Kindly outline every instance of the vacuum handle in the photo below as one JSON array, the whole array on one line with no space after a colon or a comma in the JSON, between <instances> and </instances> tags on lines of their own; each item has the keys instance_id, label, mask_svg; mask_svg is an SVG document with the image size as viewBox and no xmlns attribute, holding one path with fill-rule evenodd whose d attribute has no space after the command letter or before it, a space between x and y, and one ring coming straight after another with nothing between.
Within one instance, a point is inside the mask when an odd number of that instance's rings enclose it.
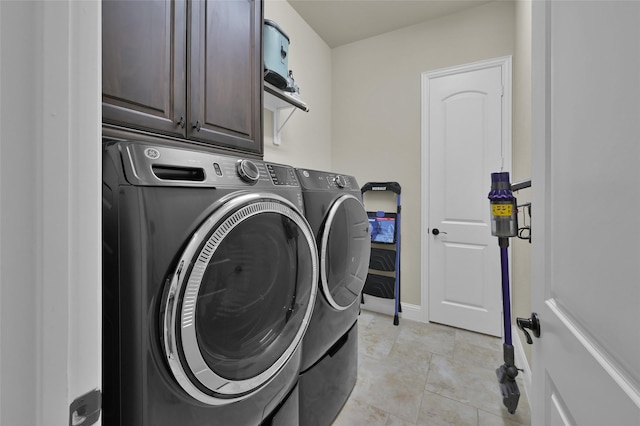
<instances>
[{"instance_id":1,"label":"vacuum handle","mask_svg":"<svg viewBox=\"0 0 640 426\"><path fill-rule=\"evenodd\" d=\"M522 330L525 335L528 344L532 344L533 341L530 335L525 329L530 329L535 337L538 338L540 337L540 323L538 317L536 313L532 313L530 318L521 318L519 316L516 320L516 323L519 329Z\"/></svg>"}]
</instances>

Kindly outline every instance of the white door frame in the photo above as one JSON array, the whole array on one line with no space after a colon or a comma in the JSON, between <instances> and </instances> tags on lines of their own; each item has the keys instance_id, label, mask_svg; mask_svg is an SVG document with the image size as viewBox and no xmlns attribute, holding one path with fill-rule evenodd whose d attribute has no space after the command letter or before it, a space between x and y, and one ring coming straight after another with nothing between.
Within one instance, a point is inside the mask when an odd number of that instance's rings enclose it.
<instances>
[{"instance_id":1,"label":"white door frame","mask_svg":"<svg viewBox=\"0 0 640 426\"><path fill-rule=\"evenodd\" d=\"M421 305L420 320L426 323L429 317L428 308L428 292L429 288L428 275L428 264L425 260L429 258L429 221L428 217L429 207L429 172L428 168L429 160L429 99L430 93L429 88L431 79L500 66L503 80L502 119L503 160L502 169L506 171L511 171L512 163L512 55L506 56L422 73L421 118L421 251L421 294ZM491 189L487 187L487 194Z\"/></svg>"},{"instance_id":2,"label":"white door frame","mask_svg":"<svg viewBox=\"0 0 640 426\"><path fill-rule=\"evenodd\" d=\"M0 321L3 325L0 341L0 425L62 425L70 423L69 404L78 397L101 386L101 21L101 2L80 2L65 0L54 2L0 2L0 38L4 42L0 57L0 160L2 220L0 224Z\"/></svg>"}]
</instances>

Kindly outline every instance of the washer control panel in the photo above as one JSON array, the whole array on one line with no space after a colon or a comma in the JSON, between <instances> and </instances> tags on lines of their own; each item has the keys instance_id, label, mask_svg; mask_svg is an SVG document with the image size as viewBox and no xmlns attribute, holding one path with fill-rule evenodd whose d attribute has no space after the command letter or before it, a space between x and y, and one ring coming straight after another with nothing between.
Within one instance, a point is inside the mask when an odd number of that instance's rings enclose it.
<instances>
[{"instance_id":1,"label":"washer control panel","mask_svg":"<svg viewBox=\"0 0 640 426\"><path fill-rule=\"evenodd\" d=\"M301 187L293 167L256 160L243 158L204 151L133 142L122 142L121 147L126 178L130 183L140 185L226 187L242 185L254 185L260 188L267 188L277 186L281 188L290 187Z\"/></svg>"},{"instance_id":2,"label":"washer control panel","mask_svg":"<svg viewBox=\"0 0 640 426\"><path fill-rule=\"evenodd\" d=\"M286 186L299 186L299 184L294 170L292 167L279 165L270 163L265 163L268 172L270 176L272 181L275 185Z\"/></svg>"}]
</instances>

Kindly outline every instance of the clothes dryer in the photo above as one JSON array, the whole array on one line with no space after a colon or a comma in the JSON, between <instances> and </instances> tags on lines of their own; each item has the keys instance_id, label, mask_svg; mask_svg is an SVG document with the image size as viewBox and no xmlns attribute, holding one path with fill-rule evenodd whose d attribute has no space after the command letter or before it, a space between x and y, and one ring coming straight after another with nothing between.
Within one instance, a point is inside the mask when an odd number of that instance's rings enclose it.
<instances>
[{"instance_id":1,"label":"clothes dryer","mask_svg":"<svg viewBox=\"0 0 640 426\"><path fill-rule=\"evenodd\" d=\"M185 145L166 145L122 141L103 144L103 424L126 426L174 426L259 425L295 387L300 367L301 343L313 310L317 289L317 256L314 235L302 213L302 193L296 174L291 167L196 150Z\"/></svg>"},{"instance_id":2,"label":"clothes dryer","mask_svg":"<svg viewBox=\"0 0 640 426\"><path fill-rule=\"evenodd\" d=\"M368 217L363 206L360 189L354 177L335 173L303 169L296 169L302 187L306 217L313 230L318 248L319 266L319 292L309 327L303 339L300 390L300 412L301 424L323 424L318 412L330 421L343 405L355 384L357 365L357 334L356 323L360 308L360 297L368 271L371 241ZM325 393L325 399L318 399L317 395ZM310 412L316 414L306 417Z\"/></svg>"}]
</instances>

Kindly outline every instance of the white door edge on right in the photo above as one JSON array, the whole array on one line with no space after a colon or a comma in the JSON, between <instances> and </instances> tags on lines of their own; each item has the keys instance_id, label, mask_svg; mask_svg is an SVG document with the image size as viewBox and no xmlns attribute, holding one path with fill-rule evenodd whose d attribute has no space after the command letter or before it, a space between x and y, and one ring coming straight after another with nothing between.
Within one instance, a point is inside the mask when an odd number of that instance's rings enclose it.
<instances>
[{"instance_id":1,"label":"white door edge on right","mask_svg":"<svg viewBox=\"0 0 640 426\"><path fill-rule=\"evenodd\" d=\"M620 1L595 2L535 1L532 6L533 51L532 60L532 208L532 308L539 315L541 334L533 343L532 425L640 425L640 328L636 319L640 301L640 222L637 215L640 210L640 97L640 2Z\"/></svg>"}]
</instances>

